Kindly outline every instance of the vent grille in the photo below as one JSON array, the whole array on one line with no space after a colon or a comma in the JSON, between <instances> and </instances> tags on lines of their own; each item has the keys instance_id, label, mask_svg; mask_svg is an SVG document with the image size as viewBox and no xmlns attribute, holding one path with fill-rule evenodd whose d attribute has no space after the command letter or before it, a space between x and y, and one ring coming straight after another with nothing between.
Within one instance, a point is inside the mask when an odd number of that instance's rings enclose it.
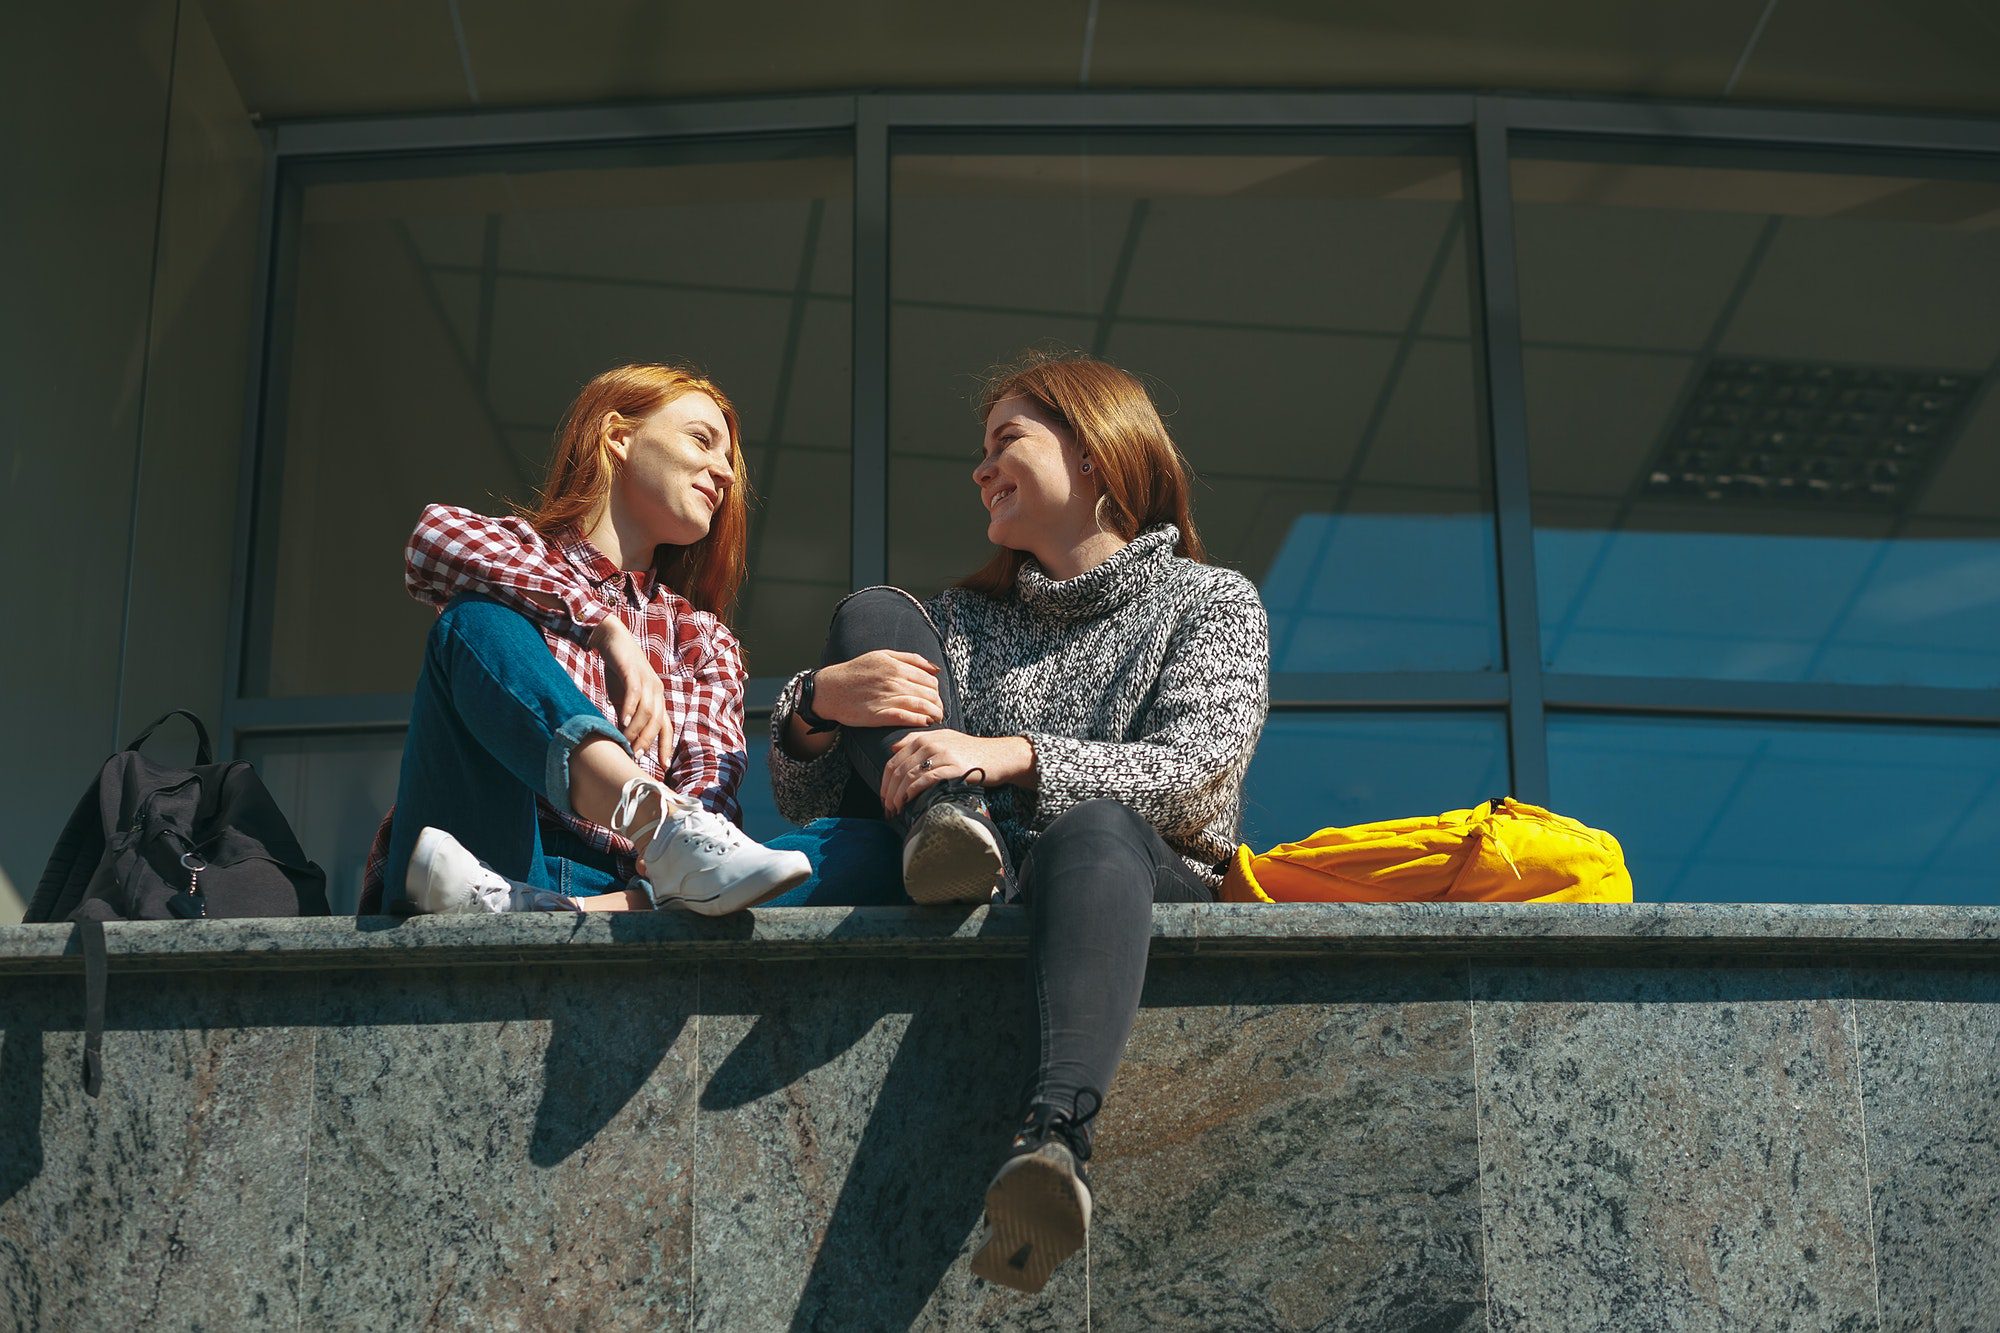
<instances>
[{"instance_id":1,"label":"vent grille","mask_svg":"<svg viewBox=\"0 0 2000 1333\"><path fill-rule=\"evenodd\" d=\"M1959 428L1980 378L1966 373L1872 368L1816 363L1720 358L1709 361L1642 480L1641 492L1648 497L1684 497L1717 504L1740 502L1899 509L1914 497Z\"/></svg>"}]
</instances>

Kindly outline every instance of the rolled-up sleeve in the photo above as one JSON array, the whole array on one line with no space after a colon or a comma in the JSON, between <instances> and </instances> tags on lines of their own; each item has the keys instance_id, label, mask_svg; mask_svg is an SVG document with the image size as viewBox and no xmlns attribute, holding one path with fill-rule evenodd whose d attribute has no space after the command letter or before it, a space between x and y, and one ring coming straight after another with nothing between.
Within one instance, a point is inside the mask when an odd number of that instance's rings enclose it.
<instances>
[{"instance_id":1,"label":"rolled-up sleeve","mask_svg":"<svg viewBox=\"0 0 2000 1333\"><path fill-rule=\"evenodd\" d=\"M801 672L786 683L773 706L770 724L769 766L774 800L780 815L794 823L802 824L837 813L852 771L838 743L811 760L794 759L783 747L787 725L797 710L800 689L805 673Z\"/></svg>"},{"instance_id":2,"label":"rolled-up sleeve","mask_svg":"<svg viewBox=\"0 0 2000 1333\"><path fill-rule=\"evenodd\" d=\"M415 599L440 608L460 593L480 593L520 612L540 627L580 641L611 612L577 571L525 519L488 517L456 506L433 504L426 506L405 548L405 587Z\"/></svg>"}]
</instances>

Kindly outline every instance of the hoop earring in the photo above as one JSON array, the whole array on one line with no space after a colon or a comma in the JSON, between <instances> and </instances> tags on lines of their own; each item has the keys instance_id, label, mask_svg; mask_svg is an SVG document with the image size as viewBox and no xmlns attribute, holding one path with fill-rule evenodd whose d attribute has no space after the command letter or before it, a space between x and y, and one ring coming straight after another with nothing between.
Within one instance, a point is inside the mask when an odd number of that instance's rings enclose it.
<instances>
[{"instance_id":1,"label":"hoop earring","mask_svg":"<svg viewBox=\"0 0 2000 1333\"><path fill-rule=\"evenodd\" d=\"M1093 508L1093 521L1099 533L1111 536L1117 536L1116 530L1106 522L1106 514L1109 498L1108 493L1102 493L1098 498Z\"/></svg>"}]
</instances>

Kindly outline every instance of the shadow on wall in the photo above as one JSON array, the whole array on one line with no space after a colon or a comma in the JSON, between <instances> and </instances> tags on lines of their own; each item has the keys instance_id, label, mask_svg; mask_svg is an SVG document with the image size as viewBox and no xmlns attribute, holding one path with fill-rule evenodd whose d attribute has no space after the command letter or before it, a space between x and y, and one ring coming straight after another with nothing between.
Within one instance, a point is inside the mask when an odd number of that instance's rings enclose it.
<instances>
[{"instance_id":1,"label":"shadow on wall","mask_svg":"<svg viewBox=\"0 0 2000 1333\"><path fill-rule=\"evenodd\" d=\"M980 1222L985 1189L1031 1068L1030 1014L1022 962L997 962L946 970L921 962L846 964L831 961L825 966L804 965L779 989L754 966L711 970L702 1011L718 1032L742 1031L701 1088L702 1133L723 1152L746 1141L787 1156L776 1168L806 1180L839 1180L837 1197L807 1204L828 1209L790 1328L911 1327L931 1311ZM757 1182L746 1182L713 1205L759 1228L769 1223L755 1217ZM865 931L860 913L845 922Z\"/></svg>"},{"instance_id":2,"label":"shadow on wall","mask_svg":"<svg viewBox=\"0 0 2000 1333\"><path fill-rule=\"evenodd\" d=\"M41 1124L44 1099L44 1020L39 1016L23 1012L13 1015L0 1035L0 1207L4 1205L41 1174L44 1162Z\"/></svg>"},{"instance_id":3,"label":"shadow on wall","mask_svg":"<svg viewBox=\"0 0 2000 1333\"><path fill-rule=\"evenodd\" d=\"M660 1024L620 1020L593 991L566 996L531 990L487 994L477 989L454 995L448 1011L439 1014L436 1021L527 1020L546 1016L549 1026L543 1060L544 1074L529 1143L529 1159L536 1167L555 1168L588 1144L645 1088L685 1027L691 1008L674 1006L675 1020ZM366 932L402 929L409 917L359 917L358 928Z\"/></svg>"},{"instance_id":4,"label":"shadow on wall","mask_svg":"<svg viewBox=\"0 0 2000 1333\"><path fill-rule=\"evenodd\" d=\"M606 1016L583 1007L553 1006L544 1063L544 1085L536 1113L529 1148L529 1161L541 1168L554 1167L591 1142L648 1083L664 1057L677 1041L686 1021L664 1027L606 1022Z\"/></svg>"}]
</instances>

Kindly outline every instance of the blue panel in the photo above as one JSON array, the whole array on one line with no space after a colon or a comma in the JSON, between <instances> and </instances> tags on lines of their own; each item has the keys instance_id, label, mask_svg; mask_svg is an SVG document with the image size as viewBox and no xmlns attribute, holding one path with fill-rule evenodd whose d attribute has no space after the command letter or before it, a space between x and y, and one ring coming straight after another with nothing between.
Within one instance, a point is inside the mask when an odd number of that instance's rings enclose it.
<instances>
[{"instance_id":1,"label":"blue panel","mask_svg":"<svg viewBox=\"0 0 2000 1333\"><path fill-rule=\"evenodd\" d=\"M2000 686L2000 541L1542 528L1536 535L1536 556L1542 591L1544 660L1555 670L1583 674L1683 675L1726 679L1920 685L1969 688Z\"/></svg>"},{"instance_id":2,"label":"blue panel","mask_svg":"<svg viewBox=\"0 0 2000 1333\"><path fill-rule=\"evenodd\" d=\"M1506 726L1499 714L1411 713L1274 714L1267 725L1246 782L1242 841L1258 851L1306 836L1317 829L1464 808L1507 791Z\"/></svg>"},{"instance_id":3,"label":"blue panel","mask_svg":"<svg viewBox=\"0 0 2000 1333\"><path fill-rule=\"evenodd\" d=\"M1467 513L1307 513L1295 517L1260 586L1271 624L1273 672L1309 672L1404 670L1488 670L1498 665L1495 550L1490 517Z\"/></svg>"},{"instance_id":4,"label":"blue panel","mask_svg":"<svg viewBox=\"0 0 2000 1333\"><path fill-rule=\"evenodd\" d=\"M1898 903L2000 903L2000 734L1989 730L1796 723L1569 717L1550 719L1549 734L1552 786L1557 809L1618 835L1632 867L1637 895L1641 900Z\"/></svg>"}]
</instances>

